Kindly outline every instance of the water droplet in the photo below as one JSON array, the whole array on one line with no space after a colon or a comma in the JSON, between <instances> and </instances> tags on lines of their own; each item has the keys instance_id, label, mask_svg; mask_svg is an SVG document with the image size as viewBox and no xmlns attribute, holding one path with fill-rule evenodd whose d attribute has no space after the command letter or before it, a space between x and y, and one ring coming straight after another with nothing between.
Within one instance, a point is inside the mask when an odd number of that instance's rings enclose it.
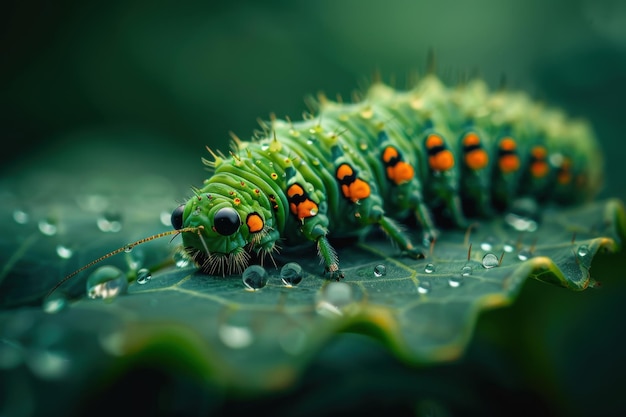
<instances>
[{"instance_id":1,"label":"water droplet","mask_svg":"<svg viewBox=\"0 0 626 417\"><path fill-rule=\"evenodd\" d=\"M315 145L317 141L317 138L313 137L309 137L309 138L306 143L309 145Z\"/></svg>"},{"instance_id":2,"label":"water droplet","mask_svg":"<svg viewBox=\"0 0 626 417\"><path fill-rule=\"evenodd\" d=\"M488 254L485 254L482 260L482 264L484 268L488 269L499 266L499 260L497 256L495 254L491 253L486 253Z\"/></svg>"},{"instance_id":3,"label":"water droplet","mask_svg":"<svg viewBox=\"0 0 626 417\"><path fill-rule=\"evenodd\" d=\"M97 225L99 229L104 232L111 233L115 233L119 232L122 228L121 216L119 213L109 212L104 212L97 220Z\"/></svg>"},{"instance_id":4,"label":"water droplet","mask_svg":"<svg viewBox=\"0 0 626 417\"><path fill-rule=\"evenodd\" d=\"M268 279L268 274L266 270L262 267L258 265L252 265L245 269L242 275L242 280L247 289L253 291L257 290L264 287L267 283Z\"/></svg>"},{"instance_id":5,"label":"water droplet","mask_svg":"<svg viewBox=\"0 0 626 417\"><path fill-rule=\"evenodd\" d=\"M463 276L467 276L471 275L472 271L472 267L469 265L464 265L461 270L461 275Z\"/></svg>"},{"instance_id":6,"label":"water droplet","mask_svg":"<svg viewBox=\"0 0 626 417\"><path fill-rule=\"evenodd\" d=\"M386 266L382 264L377 264L379 265L376 265L373 272L375 277L381 277L386 275Z\"/></svg>"},{"instance_id":7,"label":"water droplet","mask_svg":"<svg viewBox=\"0 0 626 417\"><path fill-rule=\"evenodd\" d=\"M587 245L580 245L577 251L577 255L581 257L584 257L588 255L589 253L589 249Z\"/></svg>"},{"instance_id":8,"label":"water droplet","mask_svg":"<svg viewBox=\"0 0 626 417\"><path fill-rule=\"evenodd\" d=\"M126 292L128 285L127 279L124 273L119 269L113 266L102 266L95 271L88 277L86 287L88 297L94 299L100 298L105 299L109 299Z\"/></svg>"},{"instance_id":9,"label":"water droplet","mask_svg":"<svg viewBox=\"0 0 626 417\"><path fill-rule=\"evenodd\" d=\"M532 257L532 253L527 249L523 249L519 251L517 256L519 260L524 261L525 261L531 258Z\"/></svg>"},{"instance_id":10,"label":"water droplet","mask_svg":"<svg viewBox=\"0 0 626 417\"><path fill-rule=\"evenodd\" d=\"M26 360L26 362L34 374L43 379L55 379L60 378L66 375L70 368L71 361L67 354L54 350L39 349L29 351Z\"/></svg>"},{"instance_id":11,"label":"water droplet","mask_svg":"<svg viewBox=\"0 0 626 417\"><path fill-rule=\"evenodd\" d=\"M435 270L436 269L434 264L430 263L428 263L424 268L424 272L428 274L430 274L434 272Z\"/></svg>"},{"instance_id":12,"label":"water droplet","mask_svg":"<svg viewBox=\"0 0 626 417\"><path fill-rule=\"evenodd\" d=\"M171 219L172 215L171 212L165 211L161 211L160 216L160 220L161 224L167 227L171 227Z\"/></svg>"},{"instance_id":13,"label":"water droplet","mask_svg":"<svg viewBox=\"0 0 626 417\"><path fill-rule=\"evenodd\" d=\"M186 252L182 251L178 251L173 254L176 267L181 268L187 267L189 265L190 261L190 260Z\"/></svg>"},{"instance_id":14,"label":"water droplet","mask_svg":"<svg viewBox=\"0 0 626 417\"><path fill-rule=\"evenodd\" d=\"M222 324L218 330L218 334L221 341L228 347L235 349L239 349L244 348L252 344L254 338L250 329L246 327L227 324Z\"/></svg>"},{"instance_id":15,"label":"water droplet","mask_svg":"<svg viewBox=\"0 0 626 417\"><path fill-rule=\"evenodd\" d=\"M488 251L492 250L495 243L495 238L491 236L488 236L482 243L481 241L480 248L484 251Z\"/></svg>"},{"instance_id":16,"label":"water droplet","mask_svg":"<svg viewBox=\"0 0 626 417\"><path fill-rule=\"evenodd\" d=\"M263 143L261 146L261 150L264 151L266 151L270 149L270 147L268 143Z\"/></svg>"},{"instance_id":17,"label":"water droplet","mask_svg":"<svg viewBox=\"0 0 626 417\"><path fill-rule=\"evenodd\" d=\"M301 282L303 276L302 272L302 268L299 264L294 262L291 262L286 264L281 268L280 275L282 281L286 286L291 287L297 285Z\"/></svg>"},{"instance_id":18,"label":"water droplet","mask_svg":"<svg viewBox=\"0 0 626 417\"><path fill-rule=\"evenodd\" d=\"M507 213L504 218L506 223L518 231L533 232L537 230L538 225L536 221L532 219L527 217L523 217L513 213Z\"/></svg>"},{"instance_id":19,"label":"water droplet","mask_svg":"<svg viewBox=\"0 0 626 417\"><path fill-rule=\"evenodd\" d=\"M30 218L29 214L25 211L20 209L17 209L13 211L13 218L16 223L21 224L27 224Z\"/></svg>"},{"instance_id":20,"label":"water droplet","mask_svg":"<svg viewBox=\"0 0 626 417\"><path fill-rule=\"evenodd\" d=\"M58 230L57 224L55 220L48 218L44 219L43 219L38 222L38 227L41 233L47 236L52 236L56 234Z\"/></svg>"},{"instance_id":21,"label":"water droplet","mask_svg":"<svg viewBox=\"0 0 626 417\"><path fill-rule=\"evenodd\" d=\"M44 300L43 307L44 312L51 314L57 313L63 310L67 307L67 299L63 294L59 293L55 293L49 297Z\"/></svg>"},{"instance_id":22,"label":"water droplet","mask_svg":"<svg viewBox=\"0 0 626 417\"><path fill-rule=\"evenodd\" d=\"M504 245L503 247L504 251L508 253L512 253L514 250L516 245L515 242L509 241L507 241Z\"/></svg>"},{"instance_id":23,"label":"water droplet","mask_svg":"<svg viewBox=\"0 0 626 417\"><path fill-rule=\"evenodd\" d=\"M428 281L424 281L420 281L420 282L418 286L418 292L421 294L426 294L430 292L432 288L431 283Z\"/></svg>"},{"instance_id":24,"label":"water droplet","mask_svg":"<svg viewBox=\"0 0 626 417\"><path fill-rule=\"evenodd\" d=\"M461 275L449 277L448 281L448 285L452 288L457 288L461 286L463 282L465 276L470 275L468 274L461 274Z\"/></svg>"},{"instance_id":25,"label":"water droplet","mask_svg":"<svg viewBox=\"0 0 626 417\"><path fill-rule=\"evenodd\" d=\"M320 314L329 317L335 317L343 315L342 309L353 302L353 292L352 288L349 284L342 282L331 282L320 290L316 298L316 311Z\"/></svg>"},{"instance_id":26,"label":"water droplet","mask_svg":"<svg viewBox=\"0 0 626 417\"><path fill-rule=\"evenodd\" d=\"M61 258L63 259L67 259L71 258L73 254L73 250L66 246L62 245L57 245L56 250L57 255Z\"/></svg>"},{"instance_id":27,"label":"water droplet","mask_svg":"<svg viewBox=\"0 0 626 417\"><path fill-rule=\"evenodd\" d=\"M151 280L152 277L151 272L148 268L142 268L137 271L137 275L136 282L141 285L143 285L147 283Z\"/></svg>"},{"instance_id":28,"label":"water droplet","mask_svg":"<svg viewBox=\"0 0 626 417\"><path fill-rule=\"evenodd\" d=\"M124 251L127 253L129 253L133 250L134 246L130 244L129 244L124 247Z\"/></svg>"}]
</instances>

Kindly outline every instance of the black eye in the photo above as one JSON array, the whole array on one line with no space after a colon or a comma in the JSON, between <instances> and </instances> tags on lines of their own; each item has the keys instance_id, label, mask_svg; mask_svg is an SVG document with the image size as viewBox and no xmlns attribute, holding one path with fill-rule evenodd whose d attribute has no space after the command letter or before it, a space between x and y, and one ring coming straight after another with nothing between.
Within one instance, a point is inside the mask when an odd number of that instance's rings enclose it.
<instances>
[{"instance_id":1,"label":"black eye","mask_svg":"<svg viewBox=\"0 0 626 417\"><path fill-rule=\"evenodd\" d=\"M235 209L228 207L220 209L215 215L214 218L214 229L220 234L224 236L228 236L233 234L240 228L241 222L239 215Z\"/></svg>"},{"instance_id":2,"label":"black eye","mask_svg":"<svg viewBox=\"0 0 626 417\"><path fill-rule=\"evenodd\" d=\"M185 204L181 204L172 212L171 219L172 226L177 230L181 229L183 226L183 215L185 207Z\"/></svg>"}]
</instances>

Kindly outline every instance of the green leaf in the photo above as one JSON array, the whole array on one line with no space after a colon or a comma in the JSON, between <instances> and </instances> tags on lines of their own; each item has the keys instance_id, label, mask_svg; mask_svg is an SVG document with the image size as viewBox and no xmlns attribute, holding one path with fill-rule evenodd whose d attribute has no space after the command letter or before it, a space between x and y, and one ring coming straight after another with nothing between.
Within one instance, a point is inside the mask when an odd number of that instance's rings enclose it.
<instances>
[{"instance_id":1,"label":"green leaf","mask_svg":"<svg viewBox=\"0 0 626 417\"><path fill-rule=\"evenodd\" d=\"M49 299L42 309L43 297L56 282L75 269L113 249L150 234L169 229L159 221L161 211L168 212L175 206L176 195L168 181L148 175L131 179L114 172L104 180L96 172L79 177L57 176L28 195L18 192L41 175L36 173L16 175L15 180L4 185L1 207L4 218L0 280L0 368L12 378L23 378L23 373L87 393L85 386L102 383L137 367L153 365L192 375L200 381L210 381L216 390L259 392L283 389L293 384L310 362L338 332L356 332L378 338L397 357L420 366L454 360L464 353L480 311L511 304L529 277L576 291L598 285L592 274L592 261L599 251L617 252L626 230L625 211L620 201L608 200L577 207L546 209L536 231L518 232L501 217L475 223L469 230L445 230L434 245L426 249L426 259L414 260L400 254L385 238L374 234L362 242L336 242L345 279L338 283L324 278L313 247L283 253L280 262L297 262L304 268L303 280L291 288L281 282L279 269L270 267L267 285L253 292L245 287L241 276L215 277L199 274L193 266L176 267L172 260L176 244L162 238L105 260L58 289L67 299ZM152 279L143 285L131 281L128 293L107 300L86 298L84 281L102 265L116 265L134 276L140 266L152 265ZM103 232L97 223L108 212L108 220L120 220L120 232ZM107 209L116 208L115 216Z\"/></svg>"}]
</instances>

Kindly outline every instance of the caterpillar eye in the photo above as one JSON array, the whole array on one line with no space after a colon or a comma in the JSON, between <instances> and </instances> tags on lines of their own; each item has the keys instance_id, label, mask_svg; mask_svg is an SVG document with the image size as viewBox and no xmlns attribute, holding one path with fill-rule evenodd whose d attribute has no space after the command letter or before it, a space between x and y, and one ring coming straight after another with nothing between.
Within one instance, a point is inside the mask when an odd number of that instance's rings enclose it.
<instances>
[{"instance_id":1,"label":"caterpillar eye","mask_svg":"<svg viewBox=\"0 0 626 417\"><path fill-rule=\"evenodd\" d=\"M214 230L220 234L224 236L228 236L234 234L239 228L241 224L241 220L238 213L235 209L228 207L219 210L215 215L213 220L214 222Z\"/></svg>"},{"instance_id":2,"label":"caterpillar eye","mask_svg":"<svg viewBox=\"0 0 626 417\"><path fill-rule=\"evenodd\" d=\"M181 204L172 212L171 219L171 223L174 228L174 229L178 230L182 228L183 224L183 216L185 205L186 204Z\"/></svg>"}]
</instances>

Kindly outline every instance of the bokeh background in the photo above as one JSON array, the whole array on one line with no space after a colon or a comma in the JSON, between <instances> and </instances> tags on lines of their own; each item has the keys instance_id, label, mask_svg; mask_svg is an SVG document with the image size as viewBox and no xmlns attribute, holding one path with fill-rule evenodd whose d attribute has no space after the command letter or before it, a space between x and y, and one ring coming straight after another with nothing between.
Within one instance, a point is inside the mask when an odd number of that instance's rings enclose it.
<instances>
[{"instance_id":1,"label":"bokeh background","mask_svg":"<svg viewBox=\"0 0 626 417\"><path fill-rule=\"evenodd\" d=\"M207 154L205 145L227 151L230 130L245 140L251 136L259 117L266 119L271 112L297 120L305 108L303 97L320 91L349 98L376 70L401 87L413 71L423 72L429 47L435 50L440 74L452 83L461 74L479 73L495 88L504 74L509 86L530 91L537 97L593 122L605 156L606 182L600 197L616 196L626 200L626 178L624 169L626 120L626 2L615 0L356 1L352 0L192 1L178 2L126 0L53 2L28 0L7 2L0 17L0 136L4 144L0 157L0 181L9 181L21 172L45 166L79 178L86 169L137 175L154 171L180 186L180 197L187 195L190 185L199 185L205 173L199 159ZM626 292L623 256L608 258L593 273L607 276L603 289L576 294L530 282L514 308L487 313L481 320L467 359L460 369L439 368L417 375L388 356L377 343L347 336L321 352L301 386L292 393L289 411L324 410L343 400L344 409L358 407L363 394L373 392L404 405L411 394L411 383L428 391L452 375L459 385L484 384L486 398L514 399L519 411L548 409L570 415L614 415L626 410L623 399L626 365L622 352L626 346L621 309ZM285 406L284 396L250 404L230 404L235 411L250 411L256 407ZM415 404L417 412L447 414L435 406ZM340 387L327 384L340 376L351 382ZM372 373L394 378L372 378ZM478 371L478 383L470 377Z\"/></svg>"},{"instance_id":2,"label":"bokeh background","mask_svg":"<svg viewBox=\"0 0 626 417\"><path fill-rule=\"evenodd\" d=\"M511 88L523 88L552 104L562 106L572 115L590 118L601 139L609 172L606 188L623 195L624 180L618 173L623 155L623 98L626 91L626 3L616 0L438 1L304 1L300 0L147 2L132 0L47 2L38 0L7 2L1 18L0 132L6 147L1 154L3 170L39 155L60 161L76 146L121 142L137 159L161 161L162 148L167 148L173 165L201 179L200 157L206 155L205 145L227 150L230 130L246 140L257 126L257 118L267 118L270 112L297 120L305 108L303 97L320 91L349 98L378 69L386 80L395 79L398 86L405 86L408 73L423 71L428 48L436 50L440 74L452 82L461 74L479 73L495 88L504 74ZM132 173L132 167L118 167Z\"/></svg>"}]
</instances>

